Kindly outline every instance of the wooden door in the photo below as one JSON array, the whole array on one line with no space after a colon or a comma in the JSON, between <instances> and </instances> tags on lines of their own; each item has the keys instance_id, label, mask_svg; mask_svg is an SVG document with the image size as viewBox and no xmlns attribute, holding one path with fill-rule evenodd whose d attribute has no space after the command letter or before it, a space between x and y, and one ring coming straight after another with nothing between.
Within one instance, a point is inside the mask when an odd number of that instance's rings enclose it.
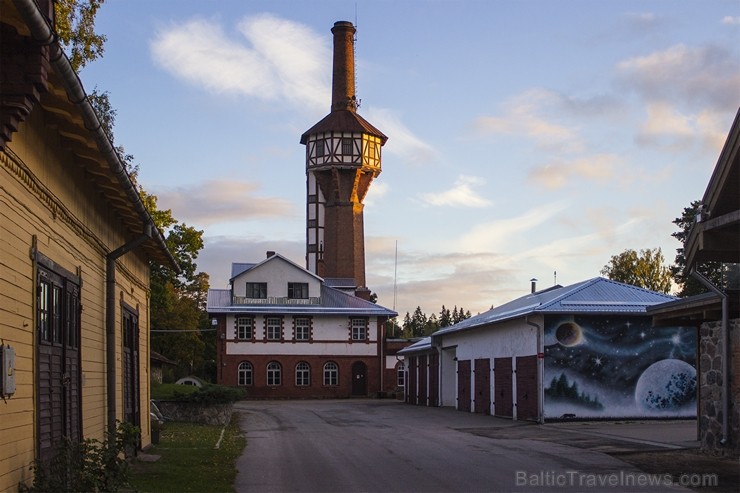
<instances>
[{"instance_id":1,"label":"wooden door","mask_svg":"<svg viewBox=\"0 0 740 493\"><path fill-rule=\"evenodd\" d=\"M538 396L537 373L537 358L535 354L531 356L521 357L516 357L517 419L536 420L538 416Z\"/></svg>"},{"instance_id":2,"label":"wooden door","mask_svg":"<svg viewBox=\"0 0 740 493\"><path fill-rule=\"evenodd\" d=\"M475 395L474 399L475 405L475 413L490 415L490 359L475 359Z\"/></svg>"},{"instance_id":3,"label":"wooden door","mask_svg":"<svg viewBox=\"0 0 740 493\"><path fill-rule=\"evenodd\" d=\"M469 412L471 409L470 395L471 389L470 390L471 360L461 360L457 362L458 391L457 400L457 409L463 411Z\"/></svg>"},{"instance_id":4,"label":"wooden door","mask_svg":"<svg viewBox=\"0 0 740 493\"><path fill-rule=\"evenodd\" d=\"M509 417L513 417L513 392L512 385L513 381L512 374L512 358L494 358L494 388L495 392L494 399L494 413L496 416Z\"/></svg>"}]
</instances>

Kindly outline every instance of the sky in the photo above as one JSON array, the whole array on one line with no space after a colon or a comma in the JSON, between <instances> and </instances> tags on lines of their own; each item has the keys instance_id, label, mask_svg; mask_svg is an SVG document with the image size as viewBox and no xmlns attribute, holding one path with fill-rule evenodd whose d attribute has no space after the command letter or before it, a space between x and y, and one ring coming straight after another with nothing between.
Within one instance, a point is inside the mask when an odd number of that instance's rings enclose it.
<instances>
[{"instance_id":1,"label":"sky","mask_svg":"<svg viewBox=\"0 0 740 493\"><path fill-rule=\"evenodd\" d=\"M390 138L382 150L382 173L371 185L364 209L367 283L382 305L404 314L419 306L428 315L457 306L476 314L529 293L533 277L539 290L557 284L566 285L596 277L613 256L627 249L661 248L667 265L673 262L679 242L670 235L678 228L672 223L692 201L702 197L740 102L740 1L629 1L359 0L355 1L215 0L106 0L96 19L96 30L108 36L103 57L84 68L79 76L87 90L107 91L116 113L114 136L140 167L138 182L181 222L203 231L205 246L197 260L198 270L209 273L212 288L227 288L231 262L259 262L270 249L305 267L305 149L299 136L330 112L332 25L341 20L356 23L356 87L361 106L357 112Z\"/></svg>"}]
</instances>

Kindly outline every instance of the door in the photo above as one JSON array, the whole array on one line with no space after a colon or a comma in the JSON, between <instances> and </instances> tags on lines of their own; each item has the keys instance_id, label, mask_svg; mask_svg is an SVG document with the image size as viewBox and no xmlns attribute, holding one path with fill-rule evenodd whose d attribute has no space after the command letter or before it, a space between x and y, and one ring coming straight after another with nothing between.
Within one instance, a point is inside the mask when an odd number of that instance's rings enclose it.
<instances>
[{"instance_id":1,"label":"door","mask_svg":"<svg viewBox=\"0 0 740 493\"><path fill-rule=\"evenodd\" d=\"M494 387L495 391L494 402L494 412L496 416L509 417L513 417L512 362L512 358L494 358Z\"/></svg>"},{"instance_id":2,"label":"door","mask_svg":"<svg viewBox=\"0 0 740 493\"><path fill-rule=\"evenodd\" d=\"M471 408L470 405L470 386L471 364L470 360L457 361L458 392L457 401L458 410L469 412Z\"/></svg>"},{"instance_id":3,"label":"door","mask_svg":"<svg viewBox=\"0 0 740 493\"><path fill-rule=\"evenodd\" d=\"M352 396L367 396L367 367L365 363L357 361L352 365Z\"/></svg>"},{"instance_id":4,"label":"door","mask_svg":"<svg viewBox=\"0 0 740 493\"><path fill-rule=\"evenodd\" d=\"M138 314L124 305L122 312L123 318L122 324L123 352L123 390L124 422L132 424L136 426L140 426L140 406L138 369L139 365L139 358L138 345L139 341L138 326Z\"/></svg>"},{"instance_id":5,"label":"door","mask_svg":"<svg viewBox=\"0 0 740 493\"><path fill-rule=\"evenodd\" d=\"M38 392L36 398L37 434L38 457L43 461L48 461L53 457L57 442L65 437L75 442L81 440L81 381L79 343L80 339L80 323L79 282L75 276L63 270L55 271L45 267L46 263L43 256L39 261L37 273L36 374Z\"/></svg>"},{"instance_id":6,"label":"door","mask_svg":"<svg viewBox=\"0 0 740 493\"><path fill-rule=\"evenodd\" d=\"M419 357L419 387L418 391L419 397L418 404L425 406L427 405L427 371L428 373L427 356L423 355Z\"/></svg>"},{"instance_id":7,"label":"door","mask_svg":"<svg viewBox=\"0 0 740 493\"><path fill-rule=\"evenodd\" d=\"M475 404L475 413L490 415L490 359L475 359L475 396L474 400Z\"/></svg>"},{"instance_id":8,"label":"door","mask_svg":"<svg viewBox=\"0 0 740 493\"><path fill-rule=\"evenodd\" d=\"M429 364L429 406L439 406L439 386L438 384L439 380L438 376L439 372L439 355L435 353L429 356L430 363Z\"/></svg>"},{"instance_id":9,"label":"door","mask_svg":"<svg viewBox=\"0 0 740 493\"><path fill-rule=\"evenodd\" d=\"M537 358L535 354L531 356L521 357L516 357L517 419L536 420L538 416L537 367Z\"/></svg>"}]
</instances>

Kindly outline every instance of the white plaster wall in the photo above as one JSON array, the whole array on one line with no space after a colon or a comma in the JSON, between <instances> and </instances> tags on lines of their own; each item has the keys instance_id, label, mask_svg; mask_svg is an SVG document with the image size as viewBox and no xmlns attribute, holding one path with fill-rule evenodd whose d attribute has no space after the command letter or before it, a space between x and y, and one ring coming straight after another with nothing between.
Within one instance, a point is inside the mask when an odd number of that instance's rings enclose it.
<instances>
[{"instance_id":1,"label":"white plaster wall","mask_svg":"<svg viewBox=\"0 0 740 493\"><path fill-rule=\"evenodd\" d=\"M233 282L234 296L246 296L246 282L262 282L267 283L267 297L287 297L288 285L289 282L304 282L309 284L309 297L320 297L321 293L321 284L320 280L294 265L276 256L270 261L243 273L235 278Z\"/></svg>"},{"instance_id":2,"label":"white plaster wall","mask_svg":"<svg viewBox=\"0 0 740 493\"><path fill-rule=\"evenodd\" d=\"M525 323L523 318L498 324L486 326L443 336L443 346L457 346L457 360L473 360L483 358L488 358L526 356L537 354L538 350L537 343L537 329Z\"/></svg>"},{"instance_id":3,"label":"white plaster wall","mask_svg":"<svg viewBox=\"0 0 740 493\"><path fill-rule=\"evenodd\" d=\"M456 357L456 348L442 349L440 360L440 380L441 387L440 392L441 406L449 406L454 407L456 404L457 389L456 366L456 362L454 358Z\"/></svg>"}]
</instances>

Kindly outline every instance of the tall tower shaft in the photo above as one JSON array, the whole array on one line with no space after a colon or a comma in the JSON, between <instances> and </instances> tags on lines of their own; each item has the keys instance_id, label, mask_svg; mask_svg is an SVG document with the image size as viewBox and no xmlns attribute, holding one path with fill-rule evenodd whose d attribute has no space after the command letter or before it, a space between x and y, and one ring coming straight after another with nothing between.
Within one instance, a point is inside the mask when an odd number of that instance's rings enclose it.
<instances>
[{"instance_id":1,"label":"tall tower shaft","mask_svg":"<svg viewBox=\"0 0 740 493\"><path fill-rule=\"evenodd\" d=\"M381 148L387 140L386 136L357 113L358 102L355 93L354 40L355 28L350 22L338 21L332 29L333 43L332 100L330 113L301 136L301 143L306 145L307 200L306 253L307 269L324 278L353 279L359 296L368 297L370 293L366 286L364 239L364 199L374 178L381 173Z\"/></svg>"}]
</instances>

